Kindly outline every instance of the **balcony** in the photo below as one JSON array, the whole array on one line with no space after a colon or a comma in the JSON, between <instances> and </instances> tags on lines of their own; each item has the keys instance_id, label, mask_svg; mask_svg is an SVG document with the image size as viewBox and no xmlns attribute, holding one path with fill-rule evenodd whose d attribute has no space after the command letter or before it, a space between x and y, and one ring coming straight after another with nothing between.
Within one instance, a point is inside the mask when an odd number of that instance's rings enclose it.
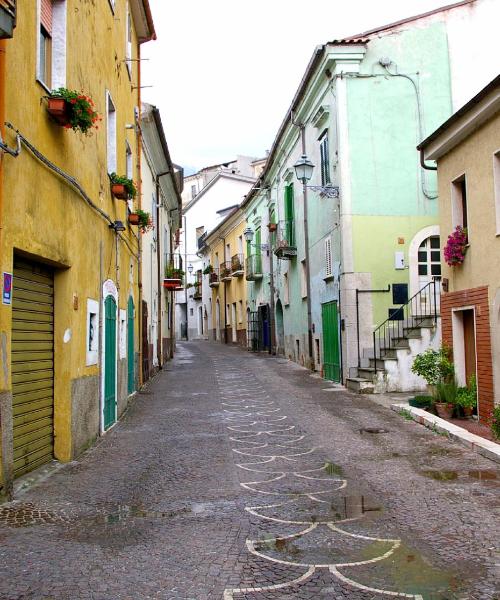
<instances>
[{"instance_id":1,"label":"balcony","mask_svg":"<svg viewBox=\"0 0 500 600\"><path fill-rule=\"evenodd\" d=\"M276 235L276 245L274 252L278 259L289 260L297 256L297 252L295 232L295 223L293 219L290 220L282 221L278 224Z\"/></svg>"},{"instance_id":2,"label":"balcony","mask_svg":"<svg viewBox=\"0 0 500 600\"><path fill-rule=\"evenodd\" d=\"M226 261L220 265L220 277L221 281L231 281L232 277L231 261Z\"/></svg>"},{"instance_id":3,"label":"balcony","mask_svg":"<svg viewBox=\"0 0 500 600\"><path fill-rule=\"evenodd\" d=\"M0 39L13 38L13 31L16 25L16 0L0 0Z\"/></svg>"},{"instance_id":4,"label":"balcony","mask_svg":"<svg viewBox=\"0 0 500 600\"><path fill-rule=\"evenodd\" d=\"M231 269L233 277L242 277L244 274L244 259L243 254L237 254L232 257L231 262Z\"/></svg>"},{"instance_id":5,"label":"balcony","mask_svg":"<svg viewBox=\"0 0 500 600\"><path fill-rule=\"evenodd\" d=\"M220 285L219 276L219 269L214 269L208 274L209 276L209 286L212 288L216 288Z\"/></svg>"},{"instance_id":6,"label":"balcony","mask_svg":"<svg viewBox=\"0 0 500 600\"><path fill-rule=\"evenodd\" d=\"M201 281L196 281L194 284L194 288L193 299L198 300L202 299L202 285Z\"/></svg>"},{"instance_id":7,"label":"balcony","mask_svg":"<svg viewBox=\"0 0 500 600\"><path fill-rule=\"evenodd\" d=\"M257 254L247 257L246 262L246 281L257 281L261 280L263 276L262 269L262 255Z\"/></svg>"}]
</instances>

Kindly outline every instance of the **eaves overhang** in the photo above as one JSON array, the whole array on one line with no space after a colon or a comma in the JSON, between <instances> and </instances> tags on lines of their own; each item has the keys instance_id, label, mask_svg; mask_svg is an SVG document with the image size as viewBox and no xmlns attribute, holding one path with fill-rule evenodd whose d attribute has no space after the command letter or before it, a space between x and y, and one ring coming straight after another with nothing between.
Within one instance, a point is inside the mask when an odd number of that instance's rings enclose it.
<instances>
[{"instance_id":1,"label":"eaves overhang","mask_svg":"<svg viewBox=\"0 0 500 600\"><path fill-rule=\"evenodd\" d=\"M455 147L496 114L500 113L500 76L498 76L429 136L417 146L417 150L423 152L424 160L438 160Z\"/></svg>"},{"instance_id":2,"label":"eaves overhang","mask_svg":"<svg viewBox=\"0 0 500 600\"><path fill-rule=\"evenodd\" d=\"M151 10L149 0L129 0L130 4L130 7L138 39L140 44L156 39L156 33Z\"/></svg>"}]
</instances>

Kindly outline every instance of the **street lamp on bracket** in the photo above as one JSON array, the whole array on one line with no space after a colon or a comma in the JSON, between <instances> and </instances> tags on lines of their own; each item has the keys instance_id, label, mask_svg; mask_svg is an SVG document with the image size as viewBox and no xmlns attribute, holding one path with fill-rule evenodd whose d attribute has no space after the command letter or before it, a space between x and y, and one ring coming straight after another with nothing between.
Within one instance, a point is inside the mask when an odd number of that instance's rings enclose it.
<instances>
[{"instance_id":1,"label":"street lamp on bracket","mask_svg":"<svg viewBox=\"0 0 500 600\"><path fill-rule=\"evenodd\" d=\"M313 185L307 185L311 178L315 166L308 158L306 154L303 154L293 166L297 179L302 182L303 186L316 192L318 192L329 198L339 198L339 187L330 185L323 186Z\"/></svg>"},{"instance_id":2,"label":"street lamp on bracket","mask_svg":"<svg viewBox=\"0 0 500 600\"><path fill-rule=\"evenodd\" d=\"M268 244L262 244L258 245L253 243L254 235L254 231L249 227L248 227L243 231L243 235L244 237L246 242L248 242L251 246L258 247L262 250L268 250Z\"/></svg>"}]
</instances>

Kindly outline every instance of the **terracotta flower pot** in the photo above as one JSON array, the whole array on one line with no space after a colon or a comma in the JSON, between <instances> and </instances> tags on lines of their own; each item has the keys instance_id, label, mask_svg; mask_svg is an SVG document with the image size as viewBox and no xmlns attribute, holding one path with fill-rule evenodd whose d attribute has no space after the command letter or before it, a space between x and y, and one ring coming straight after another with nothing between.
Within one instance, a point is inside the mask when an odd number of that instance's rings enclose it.
<instances>
[{"instance_id":1,"label":"terracotta flower pot","mask_svg":"<svg viewBox=\"0 0 500 600\"><path fill-rule=\"evenodd\" d=\"M140 219L139 215L135 213L130 213L128 216L128 220L129 224L134 225L139 225Z\"/></svg>"},{"instance_id":2,"label":"terracotta flower pot","mask_svg":"<svg viewBox=\"0 0 500 600\"><path fill-rule=\"evenodd\" d=\"M62 98L50 98L50 96L47 100L47 111L56 122L60 125L65 125L69 124L69 113L66 101Z\"/></svg>"},{"instance_id":3,"label":"terracotta flower pot","mask_svg":"<svg viewBox=\"0 0 500 600\"><path fill-rule=\"evenodd\" d=\"M170 291L174 291L178 289L181 289L182 283L180 279L169 278L165 278L163 281L163 287L168 290Z\"/></svg>"},{"instance_id":4,"label":"terracotta flower pot","mask_svg":"<svg viewBox=\"0 0 500 600\"><path fill-rule=\"evenodd\" d=\"M268 225L268 229L270 232L274 232L277 231L277 224L275 223L269 223Z\"/></svg>"},{"instance_id":5,"label":"terracotta flower pot","mask_svg":"<svg viewBox=\"0 0 500 600\"><path fill-rule=\"evenodd\" d=\"M462 408L463 414L465 418L471 417L473 414L473 407L467 406L463 406Z\"/></svg>"},{"instance_id":6,"label":"terracotta flower pot","mask_svg":"<svg viewBox=\"0 0 500 600\"><path fill-rule=\"evenodd\" d=\"M123 184L112 183L111 186L111 191L114 197L118 199L127 200L128 200L128 194L126 190L125 185Z\"/></svg>"},{"instance_id":7,"label":"terracotta flower pot","mask_svg":"<svg viewBox=\"0 0 500 600\"><path fill-rule=\"evenodd\" d=\"M437 403L436 401L435 406L438 416L444 419L448 420L452 418L454 409L454 405L453 404L443 403Z\"/></svg>"}]
</instances>

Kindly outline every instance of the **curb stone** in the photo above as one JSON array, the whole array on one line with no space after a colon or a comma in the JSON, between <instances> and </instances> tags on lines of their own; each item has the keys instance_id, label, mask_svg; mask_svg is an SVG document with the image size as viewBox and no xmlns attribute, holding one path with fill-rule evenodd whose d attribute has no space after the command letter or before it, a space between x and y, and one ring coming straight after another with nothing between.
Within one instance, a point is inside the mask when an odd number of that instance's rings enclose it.
<instances>
[{"instance_id":1,"label":"curb stone","mask_svg":"<svg viewBox=\"0 0 500 600\"><path fill-rule=\"evenodd\" d=\"M391 404L391 410L398 412L404 411L410 415L414 421L440 433L444 433L451 439L493 461L500 463L500 444L487 440L468 431L437 416L433 415L422 409L411 407L407 404L399 404Z\"/></svg>"}]
</instances>

